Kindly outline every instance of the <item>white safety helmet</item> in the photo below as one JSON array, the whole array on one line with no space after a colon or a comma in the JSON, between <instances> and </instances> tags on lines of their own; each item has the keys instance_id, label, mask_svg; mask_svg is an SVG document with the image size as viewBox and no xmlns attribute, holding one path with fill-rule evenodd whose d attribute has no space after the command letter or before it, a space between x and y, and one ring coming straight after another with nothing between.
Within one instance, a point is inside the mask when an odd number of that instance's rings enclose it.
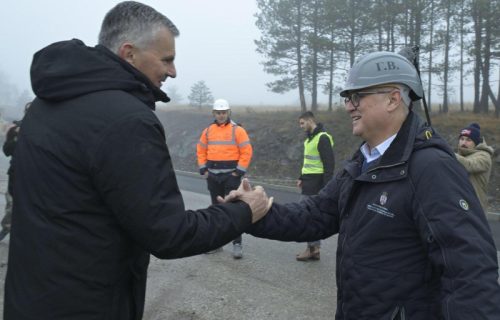
<instances>
[{"instance_id":1,"label":"white safety helmet","mask_svg":"<svg viewBox=\"0 0 500 320\"><path fill-rule=\"evenodd\" d=\"M343 90L340 92L340 96L347 97L350 91L362 89L373 86L386 84L397 83L403 84L410 88L410 99L414 101L423 98L423 89L417 72L414 66L406 58L399 54L391 52L372 52L361 57L354 63L349 72L347 80Z\"/></svg>"},{"instance_id":2,"label":"white safety helmet","mask_svg":"<svg viewBox=\"0 0 500 320\"><path fill-rule=\"evenodd\" d=\"M227 100L223 99L218 99L214 102L213 106L213 110L216 111L225 111L230 110L229 104Z\"/></svg>"}]
</instances>

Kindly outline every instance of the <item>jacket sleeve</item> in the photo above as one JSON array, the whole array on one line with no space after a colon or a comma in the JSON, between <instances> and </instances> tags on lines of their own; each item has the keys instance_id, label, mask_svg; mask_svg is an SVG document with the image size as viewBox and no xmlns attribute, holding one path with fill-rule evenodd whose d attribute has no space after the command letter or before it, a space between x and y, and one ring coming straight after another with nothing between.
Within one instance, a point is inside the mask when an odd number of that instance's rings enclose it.
<instances>
[{"instance_id":1,"label":"jacket sleeve","mask_svg":"<svg viewBox=\"0 0 500 320\"><path fill-rule=\"evenodd\" d=\"M338 233L339 223L339 215L337 202L338 196L338 186L335 186L335 179L333 179L320 191L318 195L304 198L304 200L295 203L279 204L275 203L265 217L250 227L246 232L257 237L283 241L295 241L299 242L314 241L326 238L334 234Z\"/></svg>"},{"instance_id":2,"label":"jacket sleeve","mask_svg":"<svg viewBox=\"0 0 500 320\"><path fill-rule=\"evenodd\" d=\"M320 138L318 142L318 151L320 155L321 160L323 164L324 173L323 176L323 187L332 178L335 166L335 161L334 157L333 148L328 137L324 133Z\"/></svg>"},{"instance_id":3,"label":"jacket sleeve","mask_svg":"<svg viewBox=\"0 0 500 320\"><path fill-rule=\"evenodd\" d=\"M236 142L238 146L239 151L239 155L238 164L236 170L240 175L244 175L247 171L250 164L253 152L249 137L247 133L244 128L238 126L236 130Z\"/></svg>"},{"instance_id":4,"label":"jacket sleeve","mask_svg":"<svg viewBox=\"0 0 500 320\"><path fill-rule=\"evenodd\" d=\"M457 159L465 168L467 172L472 173L479 173L486 172L490 169L492 165L492 161L491 157L488 153L484 151L479 151L481 152L476 152L466 157L462 156L463 155L456 154Z\"/></svg>"},{"instance_id":5,"label":"jacket sleeve","mask_svg":"<svg viewBox=\"0 0 500 320\"><path fill-rule=\"evenodd\" d=\"M93 154L94 158L90 165L94 183L105 204L115 216L118 223L123 229L139 246L160 258L177 258L199 254L221 246L235 238L251 225L251 211L248 205L242 202L215 205L199 210L185 210L182 196L178 187L170 156L166 144L162 126L152 112L129 115L111 125Z\"/></svg>"},{"instance_id":6,"label":"jacket sleeve","mask_svg":"<svg viewBox=\"0 0 500 320\"><path fill-rule=\"evenodd\" d=\"M207 169L206 166L207 162L207 158L208 142L206 133L208 129L209 128L205 128L203 131L197 144L197 156L198 168L200 172L200 174L204 174Z\"/></svg>"},{"instance_id":7,"label":"jacket sleeve","mask_svg":"<svg viewBox=\"0 0 500 320\"><path fill-rule=\"evenodd\" d=\"M411 177L414 188L413 212L418 229L430 261L436 273L441 275L442 305L444 319L451 320L482 319L491 319L498 318L500 314L500 288L498 282L498 274L497 253L487 220L464 169L452 156L437 151L434 155L424 152L425 155L412 160L413 163L420 163L419 170L412 172Z\"/></svg>"}]
</instances>

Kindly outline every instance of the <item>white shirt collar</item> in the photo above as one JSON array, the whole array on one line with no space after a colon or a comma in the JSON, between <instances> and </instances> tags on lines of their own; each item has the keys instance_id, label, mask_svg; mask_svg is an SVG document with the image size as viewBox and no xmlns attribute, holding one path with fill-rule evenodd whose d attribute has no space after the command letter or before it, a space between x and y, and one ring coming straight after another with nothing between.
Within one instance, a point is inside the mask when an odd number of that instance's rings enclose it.
<instances>
[{"instance_id":1,"label":"white shirt collar","mask_svg":"<svg viewBox=\"0 0 500 320\"><path fill-rule=\"evenodd\" d=\"M370 150L369 146L365 142L360 148L360 150L365 158L367 163L369 163L375 160L376 160L384 154L391 144L395 138L397 134L395 134L390 137L375 147Z\"/></svg>"}]
</instances>

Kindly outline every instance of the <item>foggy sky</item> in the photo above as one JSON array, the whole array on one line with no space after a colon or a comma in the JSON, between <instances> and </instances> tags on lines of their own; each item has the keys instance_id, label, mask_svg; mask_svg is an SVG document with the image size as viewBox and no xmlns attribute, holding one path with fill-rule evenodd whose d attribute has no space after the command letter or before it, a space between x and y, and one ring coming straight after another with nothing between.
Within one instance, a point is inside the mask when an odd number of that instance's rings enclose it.
<instances>
[{"instance_id":1,"label":"foggy sky","mask_svg":"<svg viewBox=\"0 0 500 320\"><path fill-rule=\"evenodd\" d=\"M144 0L143 2L153 7L171 19L180 30L181 35L176 40L176 55L177 78L167 80L162 88L165 92L169 86L175 86L178 92L183 98L182 103L187 103L191 87L196 81L204 80L215 98L227 98L232 105L299 105L297 89L282 95L270 92L264 84L277 78L265 73L260 63L265 58L257 53L254 41L259 38L260 32L255 24L257 8L255 0ZM0 53L0 72L5 74L11 82L17 86L20 92L26 89L31 90L29 79L29 69L33 54L37 51L53 42L75 38L81 39L89 46L95 46L103 16L121 0L15 0L4 6L0 12L0 32L2 43ZM458 88L456 84L451 84L450 88L456 91L449 93L450 103L456 103L458 99ZM467 101L472 100L472 80L467 78L465 92ZM442 99L435 88L433 92L433 104L440 103ZM326 103L327 97L319 93L319 103ZM457 75L453 74L453 81L458 82ZM336 97L334 102L341 102L340 98ZM423 74L424 82L428 75ZM334 84L342 86L343 82ZM494 80L499 77L493 74Z\"/></svg>"},{"instance_id":2,"label":"foggy sky","mask_svg":"<svg viewBox=\"0 0 500 320\"><path fill-rule=\"evenodd\" d=\"M180 31L180 35L176 40L176 56L177 78L167 80L162 88L165 92L169 86L175 86L184 99L181 103L186 103L192 85L199 80L204 80L215 98L227 98L231 104L249 105L297 105L298 97L296 90L284 95L269 92L264 83L274 80L273 76L265 73L259 63L263 58L255 52L254 40L258 38L260 33L255 24L256 2L251 0L145 0L141 2L151 6L171 19ZM12 1L0 11L0 25L2 45L0 52L0 69L19 90L30 89L29 70L33 54L37 51L53 42L75 38L80 39L90 46L96 45L101 22L104 16L120 0L45 0L41 1L25 0Z\"/></svg>"}]
</instances>

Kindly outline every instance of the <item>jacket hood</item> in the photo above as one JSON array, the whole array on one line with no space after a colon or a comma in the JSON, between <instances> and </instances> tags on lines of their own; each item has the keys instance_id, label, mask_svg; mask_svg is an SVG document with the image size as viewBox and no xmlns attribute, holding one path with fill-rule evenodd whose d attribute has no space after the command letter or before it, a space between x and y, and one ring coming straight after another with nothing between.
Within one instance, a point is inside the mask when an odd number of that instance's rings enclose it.
<instances>
[{"instance_id":1,"label":"jacket hood","mask_svg":"<svg viewBox=\"0 0 500 320\"><path fill-rule=\"evenodd\" d=\"M407 162L413 152L419 150L427 148L435 148L440 149L445 152L454 157L454 153L446 141L431 127L426 125L418 115L413 112L410 112L393 142L382 158L381 165L388 165L398 161Z\"/></svg>"},{"instance_id":2,"label":"jacket hood","mask_svg":"<svg viewBox=\"0 0 500 320\"><path fill-rule=\"evenodd\" d=\"M490 155L493 155L494 153L494 148L488 145L487 144L485 140L483 138L483 141L479 144L476 147L477 150L481 150L490 153Z\"/></svg>"},{"instance_id":3,"label":"jacket hood","mask_svg":"<svg viewBox=\"0 0 500 320\"><path fill-rule=\"evenodd\" d=\"M30 71L33 91L39 98L54 101L62 101L97 91L108 90L121 90L129 92L154 109L154 102L159 101L167 102L170 100L166 94L151 83L147 77L131 65L101 45L94 47L88 47L81 40L73 39L73 40L57 42L46 47L35 53Z\"/></svg>"},{"instance_id":4,"label":"jacket hood","mask_svg":"<svg viewBox=\"0 0 500 320\"><path fill-rule=\"evenodd\" d=\"M321 132L323 132L325 131L324 126L322 123L317 123L315 129L311 132L307 132L306 135L308 139L310 139L314 138L314 136Z\"/></svg>"}]
</instances>

